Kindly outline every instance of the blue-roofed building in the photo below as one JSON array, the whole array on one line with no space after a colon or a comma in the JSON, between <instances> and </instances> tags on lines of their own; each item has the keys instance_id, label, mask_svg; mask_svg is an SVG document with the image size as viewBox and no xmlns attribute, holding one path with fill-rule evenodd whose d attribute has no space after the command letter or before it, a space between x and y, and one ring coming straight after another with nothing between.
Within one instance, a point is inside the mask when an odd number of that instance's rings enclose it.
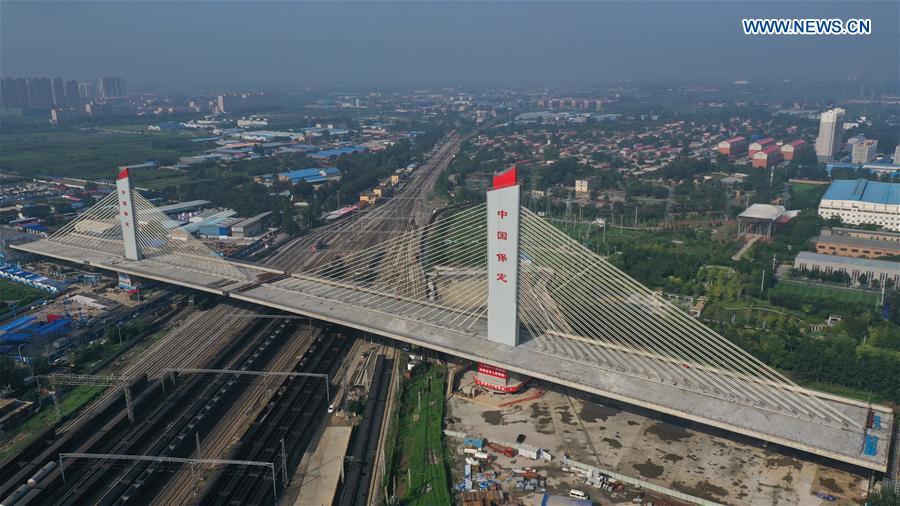
<instances>
[{"instance_id":1,"label":"blue-roofed building","mask_svg":"<svg viewBox=\"0 0 900 506\"><path fill-rule=\"evenodd\" d=\"M49 293L54 294L60 293L66 288L66 284L62 282L51 279L41 275L20 269L14 265L4 263L0 263L0 277L21 284L42 290Z\"/></svg>"},{"instance_id":2,"label":"blue-roofed building","mask_svg":"<svg viewBox=\"0 0 900 506\"><path fill-rule=\"evenodd\" d=\"M844 224L858 225L863 224L873 224L892 231L900 231L900 183L888 183L859 179L855 180L834 180L822 198L818 211L820 216L826 219L839 217Z\"/></svg>"},{"instance_id":3,"label":"blue-roofed building","mask_svg":"<svg viewBox=\"0 0 900 506\"><path fill-rule=\"evenodd\" d=\"M347 155L366 152L368 149L363 146L347 146L345 147L339 147L320 151L307 155L311 158L318 159L329 159Z\"/></svg>"},{"instance_id":4,"label":"blue-roofed building","mask_svg":"<svg viewBox=\"0 0 900 506\"><path fill-rule=\"evenodd\" d=\"M309 168L293 170L285 172L278 173L277 178L280 181L288 181L294 184L305 182L313 184L320 183L330 180L339 180L341 176L340 170L335 167L328 167L326 168Z\"/></svg>"}]
</instances>

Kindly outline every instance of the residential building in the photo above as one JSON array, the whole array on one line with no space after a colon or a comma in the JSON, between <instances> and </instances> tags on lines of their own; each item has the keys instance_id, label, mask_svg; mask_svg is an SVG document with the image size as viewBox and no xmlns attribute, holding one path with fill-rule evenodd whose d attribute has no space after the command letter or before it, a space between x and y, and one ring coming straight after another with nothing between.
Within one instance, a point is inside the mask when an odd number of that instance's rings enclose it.
<instances>
[{"instance_id":1,"label":"residential building","mask_svg":"<svg viewBox=\"0 0 900 506\"><path fill-rule=\"evenodd\" d=\"M766 137L753 142L749 144L749 149L748 154L752 157L757 153L777 144L774 138Z\"/></svg>"},{"instance_id":2,"label":"residential building","mask_svg":"<svg viewBox=\"0 0 900 506\"><path fill-rule=\"evenodd\" d=\"M768 168L773 166L781 161L781 151L780 147L774 144L769 144L768 146L756 152L752 156L752 166L755 168Z\"/></svg>"},{"instance_id":3,"label":"residential building","mask_svg":"<svg viewBox=\"0 0 900 506\"><path fill-rule=\"evenodd\" d=\"M831 229L823 229L816 242L816 253L848 257L868 258L872 259L889 256L900 256L900 233L851 229L835 227Z\"/></svg>"},{"instance_id":4,"label":"residential building","mask_svg":"<svg viewBox=\"0 0 900 506\"><path fill-rule=\"evenodd\" d=\"M2 100L2 106L8 108L24 108L29 107L29 101L27 83L26 78L11 78L7 77L0 80L0 100Z\"/></svg>"},{"instance_id":5,"label":"residential building","mask_svg":"<svg viewBox=\"0 0 900 506\"><path fill-rule=\"evenodd\" d=\"M731 157L742 155L747 149L747 139L742 136L735 136L720 142L717 147L719 152L727 156L733 156Z\"/></svg>"},{"instance_id":6,"label":"residential building","mask_svg":"<svg viewBox=\"0 0 900 506\"><path fill-rule=\"evenodd\" d=\"M846 273L854 283L862 283L861 276L865 276L865 285L874 285L877 280L878 286L883 286L887 283L892 286L900 286L900 269L897 262L859 258L855 258L827 255L809 252L801 252L796 256L793 269L827 273L842 272Z\"/></svg>"},{"instance_id":7,"label":"residential building","mask_svg":"<svg viewBox=\"0 0 900 506\"><path fill-rule=\"evenodd\" d=\"M781 155L784 160L789 161L793 159L796 153L806 147L806 143L803 139L799 139L783 144L781 147Z\"/></svg>"},{"instance_id":8,"label":"residential building","mask_svg":"<svg viewBox=\"0 0 900 506\"><path fill-rule=\"evenodd\" d=\"M87 100L93 99L93 98L97 97L95 83L87 81L83 81L78 83L78 89L80 98Z\"/></svg>"},{"instance_id":9,"label":"residential building","mask_svg":"<svg viewBox=\"0 0 900 506\"><path fill-rule=\"evenodd\" d=\"M867 163L874 160L877 152L877 140L866 139L853 145L851 153L852 153L852 163Z\"/></svg>"},{"instance_id":10,"label":"residential building","mask_svg":"<svg viewBox=\"0 0 900 506\"><path fill-rule=\"evenodd\" d=\"M65 106L69 104L68 103L65 94L65 89L64 82L62 78L57 77L52 80L52 92L53 104L57 107Z\"/></svg>"},{"instance_id":11,"label":"residential building","mask_svg":"<svg viewBox=\"0 0 900 506\"><path fill-rule=\"evenodd\" d=\"M584 194L589 193L589 180L575 180L575 189L576 193L580 193Z\"/></svg>"},{"instance_id":12,"label":"residential building","mask_svg":"<svg viewBox=\"0 0 900 506\"><path fill-rule=\"evenodd\" d=\"M888 183L859 179L855 180L834 180L820 201L818 212L820 216L826 219L839 216L844 224L858 225L863 224L873 224L892 231L900 231L900 183Z\"/></svg>"},{"instance_id":13,"label":"residential building","mask_svg":"<svg viewBox=\"0 0 900 506\"><path fill-rule=\"evenodd\" d=\"M72 106L76 106L81 104L81 98L79 90L79 83L74 80L69 80L64 83L64 92L67 105Z\"/></svg>"},{"instance_id":14,"label":"residential building","mask_svg":"<svg viewBox=\"0 0 900 506\"><path fill-rule=\"evenodd\" d=\"M50 108L53 104L53 98L52 83L49 78L26 78L29 101L29 106L36 108Z\"/></svg>"},{"instance_id":15,"label":"residential building","mask_svg":"<svg viewBox=\"0 0 900 506\"><path fill-rule=\"evenodd\" d=\"M125 96L125 82L123 77L101 77L99 81L99 93L102 98L121 97Z\"/></svg>"},{"instance_id":16,"label":"residential building","mask_svg":"<svg viewBox=\"0 0 900 506\"><path fill-rule=\"evenodd\" d=\"M840 108L835 108L830 110L823 112L820 118L820 122L819 133L815 145L816 154L820 162L830 162L833 158L840 148L841 142L842 122L846 111Z\"/></svg>"}]
</instances>

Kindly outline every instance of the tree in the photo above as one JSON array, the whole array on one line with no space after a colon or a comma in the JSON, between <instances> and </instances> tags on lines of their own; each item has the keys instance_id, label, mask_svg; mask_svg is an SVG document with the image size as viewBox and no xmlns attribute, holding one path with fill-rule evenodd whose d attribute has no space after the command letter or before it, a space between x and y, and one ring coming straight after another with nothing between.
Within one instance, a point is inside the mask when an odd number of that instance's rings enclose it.
<instances>
[{"instance_id":1,"label":"tree","mask_svg":"<svg viewBox=\"0 0 900 506\"><path fill-rule=\"evenodd\" d=\"M886 486L882 485L881 489L868 498L868 504L875 506L900 506L900 494L890 489Z\"/></svg>"},{"instance_id":2,"label":"tree","mask_svg":"<svg viewBox=\"0 0 900 506\"><path fill-rule=\"evenodd\" d=\"M0 360L0 395L4 396L11 396L18 395L24 389L24 382L19 374L12 359L3 356Z\"/></svg>"}]
</instances>

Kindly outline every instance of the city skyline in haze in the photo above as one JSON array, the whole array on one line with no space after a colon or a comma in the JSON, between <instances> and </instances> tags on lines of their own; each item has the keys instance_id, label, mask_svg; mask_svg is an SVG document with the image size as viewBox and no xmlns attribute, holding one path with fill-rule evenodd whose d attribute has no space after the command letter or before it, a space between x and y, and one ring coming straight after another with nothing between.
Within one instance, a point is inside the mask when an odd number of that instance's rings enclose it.
<instances>
[{"instance_id":1,"label":"city skyline in haze","mask_svg":"<svg viewBox=\"0 0 900 506\"><path fill-rule=\"evenodd\" d=\"M154 2L5 2L0 3L0 74L7 76L43 76L92 81L103 75L124 75L131 89L208 87L225 88L335 84L407 86L587 84L623 80L689 82L696 81L841 79L852 73L869 82L896 82L899 74L900 3L892 2L839 3L835 2L669 2L497 3L437 2L426 3ZM741 29L741 18L872 18L871 36L747 36Z\"/></svg>"}]
</instances>

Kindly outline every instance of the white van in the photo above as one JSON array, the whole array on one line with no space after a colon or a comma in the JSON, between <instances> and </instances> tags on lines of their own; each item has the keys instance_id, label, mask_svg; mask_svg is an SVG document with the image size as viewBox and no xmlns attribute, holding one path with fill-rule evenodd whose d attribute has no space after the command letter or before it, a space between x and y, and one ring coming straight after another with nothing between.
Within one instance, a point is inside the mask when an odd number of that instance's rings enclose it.
<instances>
[{"instance_id":1,"label":"white van","mask_svg":"<svg viewBox=\"0 0 900 506\"><path fill-rule=\"evenodd\" d=\"M572 498L586 500L590 499L586 493L579 490L571 489L568 495Z\"/></svg>"}]
</instances>

